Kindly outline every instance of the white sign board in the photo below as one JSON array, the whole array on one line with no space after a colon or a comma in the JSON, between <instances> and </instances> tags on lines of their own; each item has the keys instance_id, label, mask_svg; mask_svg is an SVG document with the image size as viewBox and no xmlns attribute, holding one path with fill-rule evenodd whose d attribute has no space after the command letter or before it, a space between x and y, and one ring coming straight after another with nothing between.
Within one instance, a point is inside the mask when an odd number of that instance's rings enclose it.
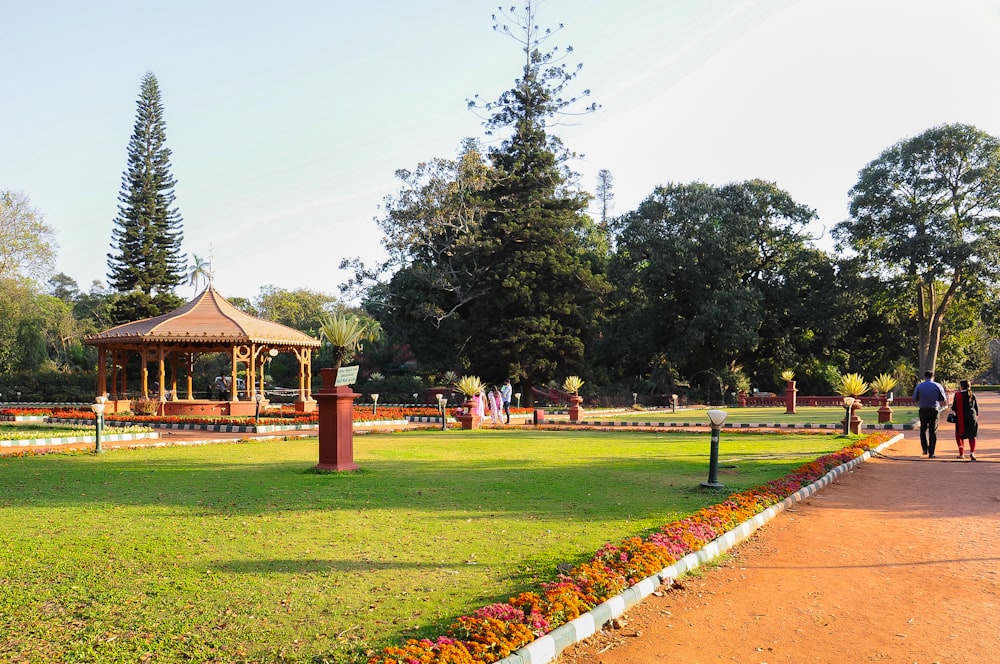
<instances>
[{"instance_id":1,"label":"white sign board","mask_svg":"<svg viewBox=\"0 0 1000 664\"><path fill-rule=\"evenodd\" d=\"M356 382L359 369L359 365L338 368L338 371L335 383L335 387L350 385Z\"/></svg>"}]
</instances>

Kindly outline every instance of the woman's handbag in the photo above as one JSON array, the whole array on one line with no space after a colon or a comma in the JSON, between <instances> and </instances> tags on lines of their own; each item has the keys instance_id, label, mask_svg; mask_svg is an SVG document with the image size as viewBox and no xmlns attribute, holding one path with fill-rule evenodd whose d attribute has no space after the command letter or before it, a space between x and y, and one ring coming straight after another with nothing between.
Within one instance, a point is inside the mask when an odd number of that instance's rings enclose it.
<instances>
[{"instance_id":1,"label":"woman's handbag","mask_svg":"<svg viewBox=\"0 0 1000 664\"><path fill-rule=\"evenodd\" d=\"M949 423L956 423L957 419L955 412L951 412L947 414L946 421Z\"/></svg>"}]
</instances>

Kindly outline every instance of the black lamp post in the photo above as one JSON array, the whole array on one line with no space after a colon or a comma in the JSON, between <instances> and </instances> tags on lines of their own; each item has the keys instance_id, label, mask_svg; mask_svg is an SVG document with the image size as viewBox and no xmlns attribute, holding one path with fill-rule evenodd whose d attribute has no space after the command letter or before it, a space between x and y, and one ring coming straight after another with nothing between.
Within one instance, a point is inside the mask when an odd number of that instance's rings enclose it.
<instances>
[{"instance_id":1,"label":"black lamp post","mask_svg":"<svg viewBox=\"0 0 1000 664\"><path fill-rule=\"evenodd\" d=\"M843 403L845 410L845 417L843 425L843 434L847 436L850 432L850 426L851 412L855 399L850 396L844 396Z\"/></svg>"},{"instance_id":2,"label":"black lamp post","mask_svg":"<svg viewBox=\"0 0 1000 664\"><path fill-rule=\"evenodd\" d=\"M439 409L441 417L441 427L443 431L447 429L446 413L447 397L443 395L438 395L438 401Z\"/></svg>"},{"instance_id":3,"label":"black lamp post","mask_svg":"<svg viewBox=\"0 0 1000 664\"><path fill-rule=\"evenodd\" d=\"M106 397L99 396L95 398L95 403L91 404L91 408L95 415L95 453L99 454L103 452L101 444L101 438L104 421L104 413L106 406Z\"/></svg>"},{"instance_id":4,"label":"black lamp post","mask_svg":"<svg viewBox=\"0 0 1000 664\"><path fill-rule=\"evenodd\" d=\"M377 412L377 402L379 398L379 393L371 393L370 396L372 400L373 404L373 417Z\"/></svg>"},{"instance_id":5,"label":"black lamp post","mask_svg":"<svg viewBox=\"0 0 1000 664\"><path fill-rule=\"evenodd\" d=\"M259 425L260 415L260 411L262 402L264 398L264 394L257 392L254 397L256 403L255 406L255 425Z\"/></svg>"},{"instance_id":6,"label":"black lamp post","mask_svg":"<svg viewBox=\"0 0 1000 664\"><path fill-rule=\"evenodd\" d=\"M718 481L718 466L719 444L721 427L727 416L727 412L720 410L708 410L707 414L710 420L711 426L710 464L708 481L701 483L701 487L716 489L725 487L725 485Z\"/></svg>"}]
</instances>

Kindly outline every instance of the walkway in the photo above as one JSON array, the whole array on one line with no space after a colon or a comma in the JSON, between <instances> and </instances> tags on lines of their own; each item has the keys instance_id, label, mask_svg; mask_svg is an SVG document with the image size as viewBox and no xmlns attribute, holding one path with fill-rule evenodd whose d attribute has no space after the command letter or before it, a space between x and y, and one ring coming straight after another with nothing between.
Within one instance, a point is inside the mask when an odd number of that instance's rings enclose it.
<instances>
[{"instance_id":1,"label":"walkway","mask_svg":"<svg viewBox=\"0 0 1000 664\"><path fill-rule=\"evenodd\" d=\"M694 664L708 662L775 663L830 662L973 663L1000 660L1000 395L984 394L979 397L982 412L978 462L958 461L952 426L942 421L936 460L921 456L918 431L910 431L881 458L876 458L771 522L717 567L696 573L659 597L651 597L631 610L619 629L607 631L562 653L558 664L658 662Z\"/></svg>"}]
</instances>

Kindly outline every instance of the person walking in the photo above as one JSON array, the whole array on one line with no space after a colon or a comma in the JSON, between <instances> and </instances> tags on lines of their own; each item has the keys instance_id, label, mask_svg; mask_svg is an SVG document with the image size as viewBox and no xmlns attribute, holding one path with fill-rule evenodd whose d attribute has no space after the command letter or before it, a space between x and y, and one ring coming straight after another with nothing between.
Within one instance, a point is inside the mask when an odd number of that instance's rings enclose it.
<instances>
[{"instance_id":1,"label":"person walking","mask_svg":"<svg viewBox=\"0 0 1000 664\"><path fill-rule=\"evenodd\" d=\"M919 409L920 431L920 439L922 451L929 458L935 458L935 452L937 439L938 417L941 408L947 405L947 398L943 387L934 380L934 373L927 369L924 373L924 379L915 386L912 397Z\"/></svg>"},{"instance_id":2,"label":"person walking","mask_svg":"<svg viewBox=\"0 0 1000 664\"><path fill-rule=\"evenodd\" d=\"M508 378L500 390L502 402L502 407L505 418L505 423L510 424L510 406L512 395L512 388L510 380Z\"/></svg>"},{"instance_id":3,"label":"person walking","mask_svg":"<svg viewBox=\"0 0 1000 664\"><path fill-rule=\"evenodd\" d=\"M975 449L978 432L978 420L979 412L978 401L972 392L969 380L961 380L960 385L960 390L955 393L951 407L955 420L955 435L958 448L958 459L964 458L964 440L969 439L969 459L976 462Z\"/></svg>"}]
</instances>

